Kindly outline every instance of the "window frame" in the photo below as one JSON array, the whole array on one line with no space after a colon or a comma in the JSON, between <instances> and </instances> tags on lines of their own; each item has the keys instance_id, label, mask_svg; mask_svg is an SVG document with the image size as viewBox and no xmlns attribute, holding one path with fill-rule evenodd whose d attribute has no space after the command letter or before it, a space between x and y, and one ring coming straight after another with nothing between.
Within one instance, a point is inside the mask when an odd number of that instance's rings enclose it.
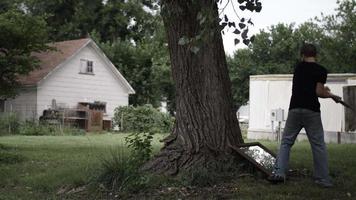
<instances>
[{"instance_id":1,"label":"window frame","mask_svg":"<svg viewBox=\"0 0 356 200\"><path fill-rule=\"evenodd\" d=\"M91 75L95 75L94 70L94 61L87 59L80 59L80 70L79 74Z\"/></svg>"}]
</instances>

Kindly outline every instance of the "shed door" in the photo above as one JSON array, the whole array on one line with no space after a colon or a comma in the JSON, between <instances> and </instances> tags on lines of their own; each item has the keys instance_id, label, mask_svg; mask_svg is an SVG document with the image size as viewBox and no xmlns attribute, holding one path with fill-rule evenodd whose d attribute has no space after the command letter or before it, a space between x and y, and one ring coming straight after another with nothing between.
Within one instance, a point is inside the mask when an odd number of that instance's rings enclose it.
<instances>
[{"instance_id":1,"label":"shed door","mask_svg":"<svg viewBox=\"0 0 356 200\"><path fill-rule=\"evenodd\" d=\"M344 86L343 89L343 98L346 103L356 110L356 85L354 86ZM345 131L347 132L356 131L356 113L350 109L345 107Z\"/></svg>"}]
</instances>

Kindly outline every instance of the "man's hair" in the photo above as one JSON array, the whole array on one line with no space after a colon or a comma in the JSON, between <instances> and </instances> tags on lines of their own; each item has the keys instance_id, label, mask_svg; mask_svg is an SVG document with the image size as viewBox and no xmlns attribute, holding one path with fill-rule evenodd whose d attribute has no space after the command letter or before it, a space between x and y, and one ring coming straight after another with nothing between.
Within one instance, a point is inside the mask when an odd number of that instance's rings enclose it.
<instances>
[{"instance_id":1,"label":"man's hair","mask_svg":"<svg viewBox=\"0 0 356 200\"><path fill-rule=\"evenodd\" d=\"M314 45L309 43L305 43L302 47L300 51L301 55L305 56L306 57L315 57L317 55L317 51L315 46Z\"/></svg>"}]
</instances>

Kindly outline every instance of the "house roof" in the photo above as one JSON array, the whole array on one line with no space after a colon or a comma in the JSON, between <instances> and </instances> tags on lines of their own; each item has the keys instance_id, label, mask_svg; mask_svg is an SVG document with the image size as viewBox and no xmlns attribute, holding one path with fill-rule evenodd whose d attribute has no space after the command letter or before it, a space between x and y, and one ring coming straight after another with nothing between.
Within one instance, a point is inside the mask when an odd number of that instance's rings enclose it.
<instances>
[{"instance_id":1,"label":"house roof","mask_svg":"<svg viewBox=\"0 0 356 200\"><path fill-rule=\"evenodd\" d=\"M32 55L38 58L40 63L38 68L32 71L26 76L20 76L18 80L22 85L27 86L36 86L40 81L44 79L48 76L59 66L63 63L69 60L76 54L84 47L91 43L93 44L93 46L107 63L113 72L124 85L128 89L128 93L132 94L135 93L133 89L127 81L116 68L100 49L94 42L94 41L89 38L82 39L72 40L52 43L48 45L53 48L54 46L55 50L49 50L44 52L34 53Z\"/></svg>"},{"instance_id":2,"label":"house roof","mask_svg":"<svg viewBox=\"0 0 356 200\"><path fill-rule=\"evenodd\" d=\"M40 62L39 67L28 74L28 75L19 77L19 82L23 85L27 86L31 86L35 85L45 77L60 64L65 61L73 55L82 47L89 42L90 39L86 38L84 39L72 40L60 42L52 43L48 46L54 47L56 50L49 50L44 52L34 53L32 55L38 58Z\"/></svg>"}]
</instances>

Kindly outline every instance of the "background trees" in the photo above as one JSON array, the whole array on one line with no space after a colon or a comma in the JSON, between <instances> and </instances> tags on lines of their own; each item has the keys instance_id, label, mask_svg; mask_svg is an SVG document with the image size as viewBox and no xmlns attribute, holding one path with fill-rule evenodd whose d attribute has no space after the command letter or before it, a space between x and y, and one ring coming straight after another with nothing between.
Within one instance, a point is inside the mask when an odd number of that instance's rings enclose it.
<instances>
[{"instance_id":1,"label":"background trees","mask_svg":"<svg viewBox=\"0 0 356 200\"><path fill-rule=\"evenodd\" d=\"M19 85L18 78L17 80L18 75L24 75L35 69L38 65L37 59L30 54L48 49L46 42L47 34L46 23L42 17L29 15L25 13L21 10L10 5L3 6L3 3L0 7L0 97L5 98L14 96Z\"/></svg>"}]
</instances>

